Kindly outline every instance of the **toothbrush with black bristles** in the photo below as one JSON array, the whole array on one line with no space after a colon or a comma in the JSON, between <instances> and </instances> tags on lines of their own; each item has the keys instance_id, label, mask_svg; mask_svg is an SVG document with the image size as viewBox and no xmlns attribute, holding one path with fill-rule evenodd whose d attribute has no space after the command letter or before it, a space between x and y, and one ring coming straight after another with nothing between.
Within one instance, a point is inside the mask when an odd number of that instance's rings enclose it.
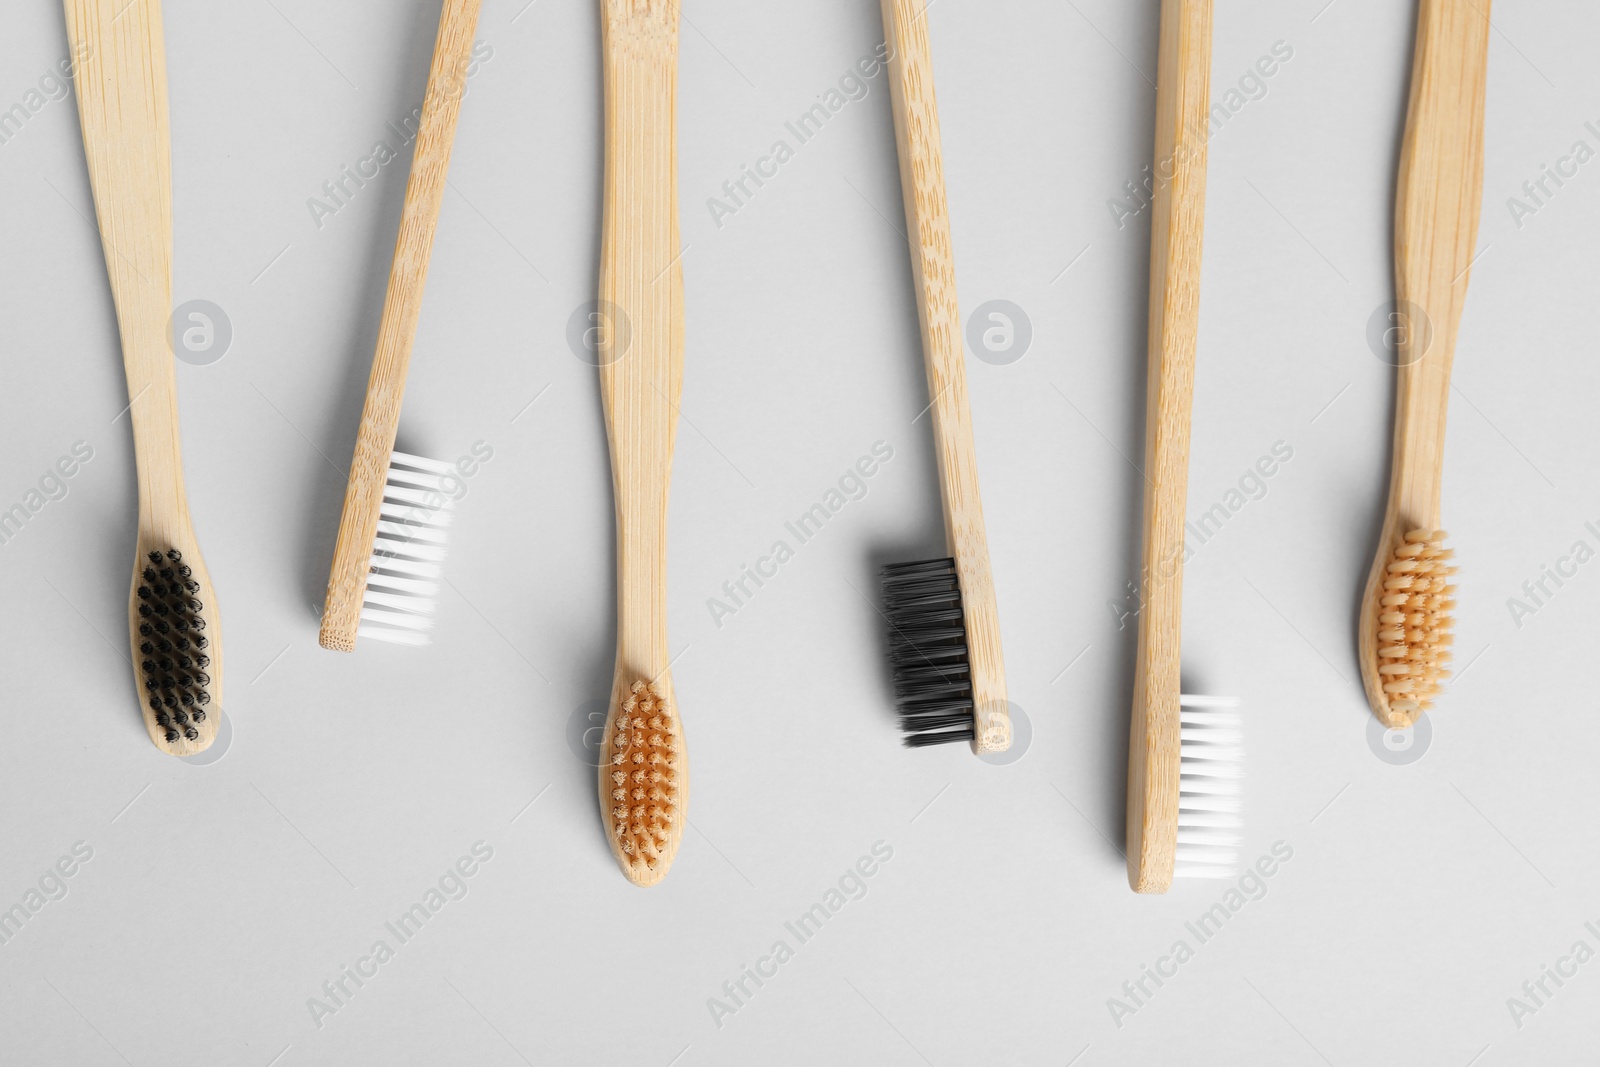
<instances>
[{"instance_id":1,"label":"toothbrush with black bristles","mask_svg":"<svg viewBox=\"0 0 1600 1067\"><path fill-rule=\"evenodd\" d=\"M71 53L84 58L74 77L88 173L121 340L138 485L138 518L133 576L129 596L130 657L147 735L162 752L181 757L194 756L213 744L222 708L222 640L217 600L196 539L185 488L174 359L167 333L172 306L172 217L170 132L162 10L158 0L131 5L120 0L66 0L64 14Z\"/></svg>"},{"instance_id":2,"label":"toothbrush with black bristles","mask_svg":"<svg viewBox=\"0 0 1600 1067\"><path fill-rule=\"evenodd\" d=\"M1011 734L996 599L990 567L966 385L949 222L943 179L938 121L923 0L882 0L894 121L919 318L931 402L930 407L949 555L944 558L892 565L883 569L884 595L894 679L906 744L912 748L966 740L978 754L1009 749Z\"/></svg>"}]
</instances>

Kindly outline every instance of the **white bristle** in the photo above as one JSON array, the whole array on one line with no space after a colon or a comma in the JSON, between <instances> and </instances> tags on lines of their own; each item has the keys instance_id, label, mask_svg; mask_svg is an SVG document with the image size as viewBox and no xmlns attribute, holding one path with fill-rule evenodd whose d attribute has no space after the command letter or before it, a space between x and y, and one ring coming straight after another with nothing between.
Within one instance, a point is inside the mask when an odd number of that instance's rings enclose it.
<instances>
[{"instance_id":1,"label":"white bristle","mask_svg":"<svg viewBox=\"0 0 1600 1067\"><path fill-rule=\"evenodd\" d=\"M445 477L456 472L451 464L394 451L388 471L357 636L410 645L426 645L430 640L438 583L441 574L454 502L446 490Z\"/></svg>"},{"instance_id":2,"label":"white bristle","mask_svg":"<svg viewBox=\"0 0 1600 1067\"><path fill-rule=\"evenodd\" d=\"M384 518L432 528L444 528L449 526L454 516L449 509L435 510L385 502L380 504L380 515Z\"/></svg>"},{"instance_id":3,"label":"white bristle","mask_svg":"<svg viewBox=\"0 0 1600 1067\"><path fill-rule=\"evenodd\" d=\"M1180 697L1180 790L1175 877L1204 878L1233 878L1239 873L1240 849L1242 845L1241 782L1244 753L1241 716L1237 712L1238 703L1233 699L1184 695Z\"/></svg>"},{"instance_id":4,"label":"white bristle","mask_svg":"<svg viewBox=\"0 0 1600 1067\"><path fill-rule=\"evenodd\" d=\"M451 473L455 470L454 465L445 462L403 453L396 450L391 452L391 467L402 466L425 470L438 474Z\"/></svg>"}]
</instances>

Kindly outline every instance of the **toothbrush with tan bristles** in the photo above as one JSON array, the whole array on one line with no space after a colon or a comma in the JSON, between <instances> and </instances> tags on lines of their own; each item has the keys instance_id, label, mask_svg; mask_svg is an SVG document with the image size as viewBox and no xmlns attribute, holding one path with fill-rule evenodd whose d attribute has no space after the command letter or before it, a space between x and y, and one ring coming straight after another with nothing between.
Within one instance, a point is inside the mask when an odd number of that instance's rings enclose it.
<instances>
[{"instance_id":1,"label":"toothbrush with tan bristles","mask_svg":"<svg viewBox=\"0 0 1600 1067\"><path fill-rule=\"evenodd\" d=\"M1357 646L1366 692L1374 714L1389 728L1407 728L1432 707L1447 676L1453 633L1453 552L1443 546L1440 498L1451 368L1476 242L1482 186L1484 109L1490 0L1420 0L1409 103L1397 185L1395 227L1396 311L1400 327L1391 480L1383 526L1361 607Z\"/></svg>"},{"instance_id":2,"label":"toothbrush with tan bristles","mask_svg":"<svg viewBox=\"0 0 1600 1067\"><path fill-rule=\"evenodd\" d=\"M168 334L172 305L172 234L169 117L162 14L159 0L66 0L65 15L71 54L83 57L75 79L86 160L118 323L128 387L139 495L137 542L129 611L132 660L147 733L158 748L177 756L197 755L214 741L221 712L222 654L216 599L190 521L183 472L174 362Z\"/></svg>"},{"instance_id":3,"label":"toothbrush with tan bristles","mask_svg":"<svg viewBox=\"0 0 1600 1067\"><path fill-rule=\"evenodd\" d=\"M1154 157L1155 171L1167 178L1155 191L1151 222L1143 551L1134 689L1130 720L1125 839L1128 882L1137 893L1165 893L1175 877L1232 877L1238 861L1241 724L1234 700L1179 693L1185 520L1204 222L1212 16L1212 0L1165 0L1161 3Z\"/></svg>"},{"instance_id":4,"label":"toothbrush with tan bristles","mask_svg":"<svg viewBox=\"0 0 1600 1067\"><path fill-rule=\"evenodd\" d=\"M625 876L635 885L649 887L664 878L677 852L684 829L689 785L687 755L671 677L667 635L666 573L668 496L683 365L683 306L676 190L675 109L678 45L678 0L601 0L605 104L605 167L598 308L609 318L599 344L601 390L612 464L617 546L617 631L614 679L598 776L601 809L610 847Z\"/></svg>"}]
</instances>

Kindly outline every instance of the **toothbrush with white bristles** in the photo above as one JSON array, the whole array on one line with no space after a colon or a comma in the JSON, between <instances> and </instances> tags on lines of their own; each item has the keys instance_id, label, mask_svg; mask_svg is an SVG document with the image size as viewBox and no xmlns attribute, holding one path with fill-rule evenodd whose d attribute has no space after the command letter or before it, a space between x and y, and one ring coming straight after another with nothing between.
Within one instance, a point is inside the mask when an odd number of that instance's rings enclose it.
<instances>
[{"instance_id":1,"label":"toothbrush with white bristles","mask_svg":"<svg viewBox=\"0 0 1600 1067\"><path fill-rule=\"evenodd\" d=\"M442 481L455 470L450 465L394 451L411 352L416 335L434 235L438 222L481 0L444 0L405 196L374 357L346 489L318 641L324 648L351 653L359 635L411 645L427 644L450 501Z\"/></svg>"}]
</instances>

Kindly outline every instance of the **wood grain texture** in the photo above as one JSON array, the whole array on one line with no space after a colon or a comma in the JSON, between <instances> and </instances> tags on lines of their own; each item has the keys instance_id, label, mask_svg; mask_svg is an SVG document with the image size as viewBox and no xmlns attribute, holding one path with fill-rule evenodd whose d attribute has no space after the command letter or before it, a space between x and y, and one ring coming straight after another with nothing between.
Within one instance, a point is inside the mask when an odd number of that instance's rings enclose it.
<instances>
[{"instance_id":1,"label":"wood grain texture","mask_svg":"<svg viewBox=\"0 0 1600 1067\"><path fill-rule=\"evenodd\" d=\"M1402 728L1414 722L1417 713L1392 708L1377 670L1379 600L1386 566L1410 530L1439 530L1441 483L1451 371L1476 242L1482 194L1483 135L1490 0L1420 0L1409 102L1397 184L1395 226L1395 280L1399 335L1396 403L1388 503L1360 614L1358 649L1365 689L1374 714L1389 727Z\"/></svg>"},{"instance_id":2,"label":"wood grain texture","mask_svg":"<svg viewBox=\"0 0 1600 1067\"><path fill-rule=\"evenodd\" d=\"M151 740L164 751L181 756L196 754L211 744L221 714L209 714L196 740L167 744L148 706L141 678L136 592L145 552L177 547L193 570L209 626L213 707L222 708L222 641L216 597L194 535L184 483L173 352L170 345L172 233L169 114L162 14L160 0L67 0L64 6L69 45L79 62L75 82L88 171L118 323L128 389L139 495L139 520L129 604L131 662L142 715Z\"/></svg>"},{"instance_id":3,"label":"wood grain texture","mask_svg":"<svg viewBox=\"0 0 1600 1067\"><path fill-rule=\"evenodd\" d=\"M466 79L481 0L444 0L389 279L379 333L347 485L319 637L322 647L353 652L387 472L397 430L406 382Z\"/></svg>"},{"instance_id":4,"label":"wood grain texture","mask_svg":"<svg viewBox=\"0 0 1600 1067\"><path fill-rule=\"evenodd\" d=\"M931 405L932 425L949 554L955 559L962 601L975 710L974 752L1003 752L1012 742L997 602L987 542L965 372L963 347L926 12L923 0L881 0L888 55L888 72L912 268Z\"/></svg>"},{"instance_id":5,"label":"wood grain texture","mask_svg":"<svg viewBox=\"0 0 1600 1067\"><path fill-rule=\"evenodd\" d=\"M1129 884L1140 893L1161 893L1169 888L1174 871L1179 808L1180 748L1179 700L1184 534L1204 218L1212 19L1212 0L1164 0L1161 4L1154 162L1157 184L1153 200L1148 331L1144 514L1140 612L1130 733L1126 835Z\"/></svg>"},{"instance_id":6,"label":"wood grain texture","mask_svg":"<svg viewBox=\"0 0 1600 1067\"><path fill-rule=\"evenodd\" d=\"M689 781L681 712L670 680L666 598L668 497L683 370L683 294L677 205L675 124L679 10L675 0L601 0L603 50L605 167L599 285L600 308L606 318L599 345L601 393L611 454L617 539L617 643L613 693L605 732L612 736L619 709L636 682L650 682L676 715L677 817L659 861L649 867L623 854L611 817L609 766L602 764L598 781L609 846L626 876L637 886L654 885L665 876L679 845L686 820Z\"/></svg>"}]
</instances>

